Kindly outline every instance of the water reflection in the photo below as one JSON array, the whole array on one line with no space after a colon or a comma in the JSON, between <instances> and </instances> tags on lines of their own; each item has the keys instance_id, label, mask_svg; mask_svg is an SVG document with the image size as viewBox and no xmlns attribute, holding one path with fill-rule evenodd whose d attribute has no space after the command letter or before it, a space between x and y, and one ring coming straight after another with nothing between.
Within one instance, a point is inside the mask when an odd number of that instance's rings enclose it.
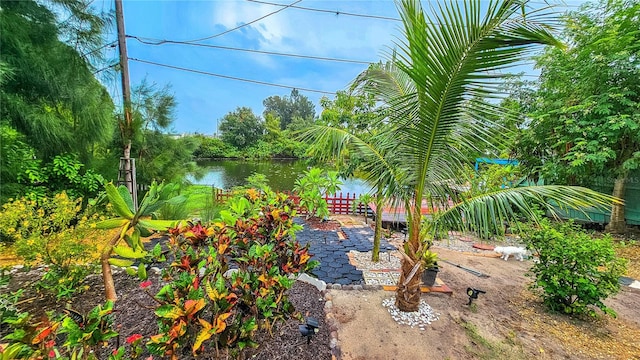
<instances>
[{"instance_id":1,"label":"water reflection","mask_svg":"<svg viewBox=\"0 0 640 360\"><path fill-rule=\"evenodd\" d=\"M188 180L194 184L211 185L217 187L226 189L246 184L246 178L252 174L257 172L266 175L269 185L272 189L280 191L293 189L296 179L300 176L307 170L306 162L299 160L244 161L242 160L220 160L218 161L208 160L198 162L198 166L202 168L201 176L193 175L189 176ZM344 194L351 193L361 194L369 191L369 187L360 179L345 179L341 190Z\"/></svg>"}]
</instances>

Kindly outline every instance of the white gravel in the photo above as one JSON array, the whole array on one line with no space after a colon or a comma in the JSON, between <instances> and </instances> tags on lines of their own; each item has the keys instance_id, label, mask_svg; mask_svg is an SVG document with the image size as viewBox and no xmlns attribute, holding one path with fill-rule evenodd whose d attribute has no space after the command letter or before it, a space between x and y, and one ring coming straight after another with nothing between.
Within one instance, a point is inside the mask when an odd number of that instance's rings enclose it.
<instances>
[{"instance_id":1,"label":"white gravel","mask_svg":"<svg viewBox=\"0 0 640 360\"><path fill-rule=\"evenodd\" d=\"M421 330L423 330L434 321L439 319L440 314L435 312L426 302L423 298L420 301L419 310L416 312L403 312L398 309L395 304L395 296L387 299L383 300L382 305L386 307L392 317L398 324L411 326L411 328L417 327Z\"/></svg>"},{"instance_id":2,"label":"white gravel","mask_svg":"<svg viewBox=\"0 0 640 360\"><path fill-rule=\"evenodd\" d=\"M400 269L400 264L399 253L396 251L390 252L379 252L379 262L371 262L372 253L371 251L367 252L359 252L351 249L350 253L353 257L357 264L356 268L361 270L364 269L372 270L395 269Z\"/></svg>"}]
</instances>

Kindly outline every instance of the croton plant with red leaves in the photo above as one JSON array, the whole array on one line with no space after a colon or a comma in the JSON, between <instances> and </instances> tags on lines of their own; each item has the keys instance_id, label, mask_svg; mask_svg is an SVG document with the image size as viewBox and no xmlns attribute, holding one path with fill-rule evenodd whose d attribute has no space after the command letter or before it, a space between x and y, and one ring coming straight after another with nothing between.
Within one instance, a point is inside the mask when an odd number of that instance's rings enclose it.
<instances>
[{"instance_id":1,"label":"croton plant with red leaves","mask_svg":"<svg viewBox=\"0 0 640 360\"><path fill-rule=\"evenodd\" d=\"M218 356L225 354L239 354L246 346L257 346L252 339L258 327L270 328L276 322L294 314L294 310L285 293L292 285L297 274L312 270L318 263L311 259L308 246L301 246L295 239L295 232L302 227L294 223L295 208L285 195L250 190L228 201L229 210L222 211L219 219L208 225L188 223L170 230L170 247L176 259L164 273L164 279L170 281L154 297L161 305L155 310L160 326L159 333L151 338L149 348L155 353L177 359L187 350L196 355L206 346L215 349Z\"/></svg>"}]
</instances>

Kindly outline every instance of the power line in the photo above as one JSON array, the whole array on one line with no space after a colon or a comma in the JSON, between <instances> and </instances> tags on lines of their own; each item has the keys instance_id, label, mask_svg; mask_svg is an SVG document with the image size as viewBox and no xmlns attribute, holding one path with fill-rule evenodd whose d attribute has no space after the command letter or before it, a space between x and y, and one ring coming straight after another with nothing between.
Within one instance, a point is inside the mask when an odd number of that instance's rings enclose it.
<instances>
[{"instance_id":1,"label":"power line","mask_svg":"<svg viewBox=\"0 0 640 360\"><path fill-rule=\"evenodd\" d=\"M87 53L82 54L82 57L85 57L91 54L101 50L109 46L113 45L117 42L115 39L114 41L107 43L100 47L87 52Z\"/></svg>"},{"instance_id":2,"label":"power line","mask_svg":"<svg viewBox=\"0 0 640 360\"><path fill-rule=\"evenodd\" d=\"M246 0L255 3L276 6L281 8L256 19L220 33L202 38L190 40L180 40L159 39L142 37L127 35L129 37L134 38L140 42L151 45L161 45L166 43L183 44L190 44L218 37L252 24L277 13L289 8L339 15L392 21L401 22L401 19L392 17L357 13L333 10L313 8L295 5L303 0L298 0L288 5L259 0ZM435 22L427 22L433 25L442 26L442 24ZM226 49L233 50L243 51L242 49L230 48ZM567 7L579 7L576 5L563 5ZM314 58L310 56L298 56L292 55L296 57L301 57ZM272 55L281 55L279 53L272 53ZM331 60L334 61L342 61L344 60ZM343 61L345 62L352 62L354 61ZM369 63L367 62L358 62L361 63ZM211 45L208 47L216 47ZM290 56L288 55L282 55L283 56ZM202 44L197 45L204 46ZM263 52L268 54L268 52Z\"/></svg>"},{"instance_id":3,"label":"power line","mask_svg":"<svg viewBox=\"0 0 640 360\"><path fill-rule=\"evenodd\" d=\"M168 68L190 72L200 74L223 78L233 80L257 84L268 86L284 88L289 89L295 89L303 91L318 93L331 95L335 95L335 92L331 92L319 90L297 87L286 85L272 83L261 81L242 78L218 74L192 69L186 68L154 62L135 58L129 58L129 60L152 65Z\"/></svg>"},{"instance_id":4,"label":"power line","mask_svg":"<svg viewBox=\"0 0 640 360\"><path fill-rule=\"evenodd\" d=\"M282 8L267 14L251 21L235 27L236 28L229 29L220 33L198 39L188 40L180 41L186 43L190 43L197 42L214 38L218 37L252 24L273 15L282 11L290 7L292 7L303 0L298 0L288 5L282 5L281 4ZM160 45L164 43L175 42L171 40L160 40L159 42L153 45Z\"/></svg>"},{"instance_id":5,"label":"power line","mask_svg":"<svg viewBox=\"0 0 640 360\"><path fill-rule=\"evenodd\" d=\"M111 64L109 65L104 67L99 69L99 70L94 71L93 74L94 75L95 75L105 70L115 67L118 64Z\"/></svg>"},{"instance_id":6,"label":"power line","mask_svg":"<svg viewBox=\"0 0 640 360\"><path fill-rule=\"evenodd\" d=\"M164 40L161 42L151 42L137 36L127 35L128 38L132 38L144 44L152 45L173 44L194 46L227 50L238 51L271 55L290 57L308 59L340 62L362 64L368 65L373 62L366 61L346 59L308 55L285 53L269 51L249 49L224 46L176 41L168 40Z\"/></svg>"},{"instance_id":7,"label":"power line","mask_svg":"<svg viewBox=\"0 0 640 360\"><path fill-rule=\"evenodd\" d=\"M247 0L247 1L255 3L276 6L284 7L286 6L292 8L309 11L332 14L337 16L341 15L348 16L366 18L384 20L400 22L403 21L399 18L384 16L356 13L337 10L333 10L314 8L301 6L291 5L287 5L261 0ZM579 7L579 5L567 5L569 4L561 5L559 4L554 6L565 7ZM534 4L553 5L542 2L529 2L529 4ZM437 23L429 22L430 24L435 25L442 25Z\"/></svg>"},{"instance_id":8,"label":"power line","mask_svg":"<svg viewBox=\"0 0 640 360\"><path fill-rule=\"evenodd\" d=\"M373 15L355 13L349 12L345 12L337 10L333 10L313 8L308 7L296 6L294 4L286 5L270 2L258 0L248 0L246 1L262 4L284 7L285 6L298 9L317 12L328 13L336 15L341 15L357 17L370 18L375 19L395 21L400 22L401 19L392 17Z\"/></svg>"},{"instance_id":9,"label":"power line","mask_svg":"<svg viewBox=\"0 0 640 360\"><path fill-rule=\"evenodd\" d=\"M564 3L558 3L556 4L539 1L530 1L529 4L533 4L546 5L554 7L559 7L574 8L578 8L582 6L580 5L572 5Z\"/></svg>"}]
</instances>

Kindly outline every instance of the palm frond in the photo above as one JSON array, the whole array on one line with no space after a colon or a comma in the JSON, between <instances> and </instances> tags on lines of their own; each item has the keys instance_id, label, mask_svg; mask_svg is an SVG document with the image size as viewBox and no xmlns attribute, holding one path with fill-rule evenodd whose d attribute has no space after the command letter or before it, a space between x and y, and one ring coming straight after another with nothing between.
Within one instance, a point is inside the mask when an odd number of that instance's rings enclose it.
<instances>
[{"instance_id":1,"label":"palm frond","mask_svg":"<svg viewBox=\"0 0 640 360\"><path fill-rule=\"evenodd\" d=\"M395 112L405 121L412 121L401 129L406 135L404 151L413 154L416 160L415 177L418 188L422 188L430 167L431 160L450 150L447 144L453 135L459 134L460 122L469 123L469 118L487 118L498 111L497 107L485 106L464 107L465 101L474 96L482 96L494 91L494 86L503 75L491 73L515 65L533 45L558 43L553 37L548 26L536 20L544 18L544 13L526 17L520 12L527 1L491 1L485 8L478 0L466 1L462 7L456 2L438 5L431 16L426 17L420 3L414 0L403 0L397 5L404 25L403 39L396 43L395 67L413 81L417 93L411 101L395 101L390 104ZM465 138L458 137L456 142L466 145L477 144L477 140L485 138L487 133L480 131L469 131L467 141L459 142ZM474 126L473 130L479 130L482 126Z\"/></svg>"},{"instance_id":2,"label":"palm frond","mask_svg":"<svg viewBox=\"0 0 640 360\"><path fill-rule=\"evenodd\" d=\"M621 200L586 188L572 186L546 185L503 189L474 196L468 199L464 199L452 207L440 213L436 220L440 225L450 229L463 230L470 228L479 233L486 234L500 229L505 221L510 222L523 218L537 220L537 211L542 210L557 217L557 208L563 210L572 209L577 210L588 216L586 210L591 209L609 209L613 203L621 203Z\"/></svg>"}]
</instances>

